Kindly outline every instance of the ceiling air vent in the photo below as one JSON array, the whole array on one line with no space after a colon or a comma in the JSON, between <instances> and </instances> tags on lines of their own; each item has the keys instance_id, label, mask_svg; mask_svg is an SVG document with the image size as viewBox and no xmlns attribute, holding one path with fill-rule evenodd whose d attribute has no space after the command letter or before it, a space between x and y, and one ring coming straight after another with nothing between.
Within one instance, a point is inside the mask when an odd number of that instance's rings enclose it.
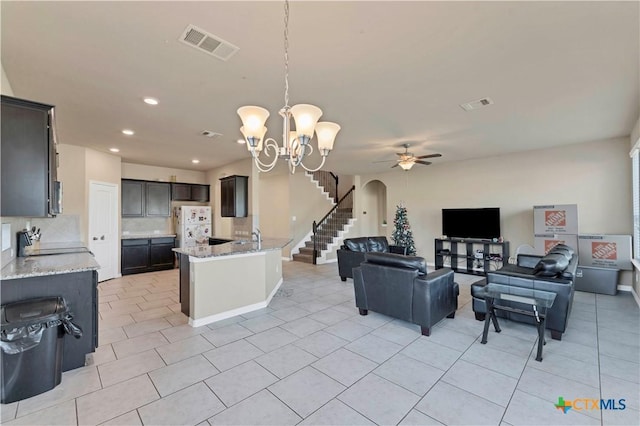
<instances>
[{"instance_id":1,"label":"ceiling air vent","mask_svg":"<svg viewBox=\"0 0 640 426\"><path fill-rule=\"evenodd\" d=\"M487 97L488 98L484 98L466 103L460 105L465 111L469 111L477 109L488 106L494 104L493 100Z\"/></svg>"},{"instance_id":2,"label":"ceiling air vent","mask_svg":"<svg viewBox=\"0 0 640 426\"><path fill-rule=\"evenodd\" d=\"M189 25L183 32L179 39L179 41L200 51L206 53L224 61L226 61L234 55L240 48L226 41L219 37L209 33L193 25Z\"/></svg>"},{"instance_id":3,"label":"ceiling air vent","mask_svg":"<svg viewBox=\"0 0 640 426\"><path fill-rule=\"evenodd\" d=\"M211 138L217 138L223 135L220 133L215 132L207 130L203 130L201 133L203 136Z\"/></svg>"}]
</instances>

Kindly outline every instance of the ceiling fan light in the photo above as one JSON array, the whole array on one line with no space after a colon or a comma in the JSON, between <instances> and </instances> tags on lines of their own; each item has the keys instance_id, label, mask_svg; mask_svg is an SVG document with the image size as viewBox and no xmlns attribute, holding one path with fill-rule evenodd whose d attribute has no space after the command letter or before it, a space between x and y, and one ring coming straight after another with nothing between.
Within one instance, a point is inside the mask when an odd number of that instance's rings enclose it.
<instances>
[{"instance_id":1,"label":"ceiling fan light","mask_svg":"<svg viewBox=\"0 0 640 426\"><path fill-rule=\"evenodd\" d=\"M322 110L314 105L306 104L298 104L291 107L290 111L295 121L296 133L302 144L307 143L313 136L316 125L322 114Z\"/></svg>"},{"instance_id":2,"label":"ceiling fan light","mask_svg":"<svg viewBox=\"0 0 640 426\"><path fill-rule=\"evenodd\" d=\"M242 121L244 130L243 132L245 139L254 138L260 138L261 141L264 134L263 129L265 125L266 121L270 114L269 111L264 108L257 106L245 106L238 109L237 112Z\"/></svg>"},{"instance_id":3,"label":"ceiling fan light","mask_svg":"<svg viewBox=\"0 0 640 426\"><path fill-rule=\"evenodd\" d=\"M340 131L341 127L337 123L329 122L319 122L316 126L316 134L318 141L318 148L321 152L330 151L334 148L333 147L337 133Z\"/></svg>"},{"instance_id":4,"label":"ceiling fan light","mask_svg":"<svg viewBox=\"0 0 640 426\"><path fill-rule=\"evenodd\" d=\"M404 170L407 171L411 169L415 163L414 161L408 160L403 160L399 162L399 166Z\"/></svg>"}]
</instances>

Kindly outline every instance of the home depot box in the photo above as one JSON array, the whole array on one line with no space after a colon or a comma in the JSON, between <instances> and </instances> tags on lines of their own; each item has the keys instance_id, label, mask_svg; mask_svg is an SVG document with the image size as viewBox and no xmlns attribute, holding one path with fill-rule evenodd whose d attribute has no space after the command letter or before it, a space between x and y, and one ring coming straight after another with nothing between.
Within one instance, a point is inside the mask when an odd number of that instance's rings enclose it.
<instances>
[{"instance_id":1,"label":"home depot box","mask_svg":"<svg viewBox=\"0 0 640 426\"><path fill-rule=\"evenodd\" d=\"M579 248L577 235L573 234L536 234L534 237L534 247L536 251L536 254L545 255L557 244L564 244L572 248L577 252Z\"/></svg>"},{"instance_id":2,"label":"home depot box","mask_svg":"<svg viewBox=\"0 0 640 426\"><path fill-rule=\"evenodd\" d=\"M578 236L579 258L579 264L586 266L602 267L627 270L632 270L631 258L632 256L630 235L605 235L601 234L585 235L582 234Z\"/></svg>"},{"instance_id":3,"label":"home depot box","mask_svg":"<svg viewBox=\"0 0 640 426\"><path fill-rule=\"evenodd\" d=\"M619 269L584 266L578 265L575 276L575 290L603 294L616 295L617 291L617 286L619 273Z\"/></svg>"},{"instance_id":4,"label":"home depot box","mask_svg":"<svg viewBox=\"0 0 640 426\"><path fill-rule=\"evenodd\" d=\"M570 205L548 205L534 206L534 234L578 234L578 226L577 205L572 204Z\"/></svg>"}]
</instances>

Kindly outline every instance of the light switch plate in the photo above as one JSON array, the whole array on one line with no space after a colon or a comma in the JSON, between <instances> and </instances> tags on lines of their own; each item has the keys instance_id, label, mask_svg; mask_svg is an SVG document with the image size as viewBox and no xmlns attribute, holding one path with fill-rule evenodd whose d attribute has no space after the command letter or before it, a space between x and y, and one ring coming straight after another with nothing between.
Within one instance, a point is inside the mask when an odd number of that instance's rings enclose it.
<instances>
[{"instance_id":1,"label":"light switch plate","mask_svg":"<svg viewBox=\"0 0 640 426\"><path fill-rule=\"evenodd\" d=\"M2 244L1 246L3 251L7 250L11 248L11 224L9 223L2 223L1 232L2 240Z\"/></svg>"}]
</instances>

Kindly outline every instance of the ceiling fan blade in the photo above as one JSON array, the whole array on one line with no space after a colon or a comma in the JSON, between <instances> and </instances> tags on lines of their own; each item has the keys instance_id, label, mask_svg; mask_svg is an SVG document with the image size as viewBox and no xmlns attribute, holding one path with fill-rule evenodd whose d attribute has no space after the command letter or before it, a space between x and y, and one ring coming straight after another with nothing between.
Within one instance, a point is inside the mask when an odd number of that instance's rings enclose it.
<instances>
[{"instance_id":1,"label":"ceiling fan blade","mask_svg":"<svg viewBox=\"0 0 640 426\"><path fill-rule=\"evenodd\" d=\"M425 161L420 160L416 160L415 163L425 165L429 165L433 163Z\"/></svg>"},{"instance_id":2,"label":"ceiling fan blade","mask_svg":"<svg viewBox=\"0 0 640 426\"><path fill-rule=\"evenodd\" d=\"M420 159L429 158L433 158L442 157L442 154L437 153L439 154L434 154L424 155L416 157L416 158Z\"/></svg>"},{"instance_id":3,"label":"ceiling fan blade","mask_svg":"<svg viewBox=\"0 0 640 426\"><path fill-rule=\"evenodd\" d=\"M391 168L393 168L398 167L399 163L394 164L396 165L391 166Z\"/></svg>"},{"instance_id":4,"label":"ceiling fan blade","mask_svg":"<svg viewBox=\"0 0 640 426\"><path fill-rule=\"evenodd\" d=\"M384 160L374 161L371 163L380 163L389 162L398 161L394 159L395 160Z\"/></svg>"}]
</instances>

